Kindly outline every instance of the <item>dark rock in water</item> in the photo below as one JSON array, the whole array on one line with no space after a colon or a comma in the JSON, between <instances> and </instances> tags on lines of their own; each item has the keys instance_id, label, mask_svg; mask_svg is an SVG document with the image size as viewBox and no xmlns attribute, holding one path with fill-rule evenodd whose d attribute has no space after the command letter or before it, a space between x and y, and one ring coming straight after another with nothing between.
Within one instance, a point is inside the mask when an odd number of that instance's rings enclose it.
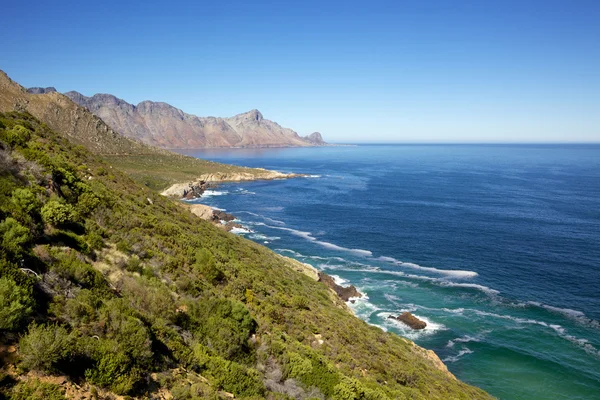
<instances>
[{"instance_id":1,"label":"dark rock in water","mask_svg":"<svg viewBox=\"0 0 600 400\"><path fill-rule=\"evenodd\" d=\"M387 317L393 319L394 319L404 323L413 329L418 330L424 329L427 325L426 322L423 321L419 319L413 315L409 312L405 312L400 315L396 317L392 316Z\"/></svg>"},{"instance_id":2,"label":"dark rock in water","mask_svg":"<svg viewBox=\"0 0 600 400\"><path fill-rule=\"evenodd\" d=\"M236 219L236 217L232 215L219 210L214 210L213 213L213 221L217 222L220 221L230 222Z\"/></svg>"},{"instance_id":3,"label":"dark rock in water","mask_svg":"<svg viewBox=\"0 0 600 400\"><path fill-rule=\"evenodd\" d=\"M230 232L232 229L237 228L246 229L240 224L236 223L228 222L225 226L226 231Z\"/></svg>"},{"instance_id":4,"label":"dark rock in water","mask_svg":"<svg viewBox=\"0 0 600 400\"><path fill-rule=\"evenodd\" d=\"M342 286L337 284L333 278L327 274L319 272L319 282L323 282L325 285L334 290L339 297L346 302L351 298L356 297L360 298L362 295L356 288L355 286L351 285L347 287Z\"/></svg>"},{"instance_id":5,"label":"dark rock in water","mask_svg":"<svg viewBox=\"0 0 600 400\"><path fill-rule=\"evenodd\" d=\"M189 189L184 190L183 194L183 198L189 200L201 197L204 192L207 188L207 184L205 181L201 181L197 184L190 184Z\"/></svg>"}]
</instances>

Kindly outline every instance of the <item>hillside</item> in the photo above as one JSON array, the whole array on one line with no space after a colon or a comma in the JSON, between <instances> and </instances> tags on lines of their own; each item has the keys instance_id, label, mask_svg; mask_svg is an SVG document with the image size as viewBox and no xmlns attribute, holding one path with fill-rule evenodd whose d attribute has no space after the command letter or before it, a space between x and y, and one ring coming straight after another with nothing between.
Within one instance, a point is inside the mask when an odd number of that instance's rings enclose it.
<instances>
[{"instance_id":1,"label":"hillside","mask_svg":"<svg viewBox=\"0 0 600 400\"><path fill-rule=\"evenodd\" d=\"M166 103L161 102L143 101L135 106L110 94L97 94L87 97L75 91L64 93L75 102L88 109L103 120L114 129L127 137L138 140L147 144L164 148L192 149L203 148L239 147L300 147L326 145L322 138L317 141L301 137L294 131L267 119L256 109L229 118L209 117L200 117L186 113ZM38 93L51 93L51 89L31 88L30 91Z\"/></svg>"},{"instance_id":2,"label":"hillside","mask_svg":"<svg viewBox=\"0 0 600 400\"><path fill-rule=\"evenodd\" d=\"M0 355L0 391L11 399L76 397L86 391L94 398L109 398L114 394L151 398L194 399L198 398L345 399L490 399L483 391L456 380L434 355L397 336L356 319L328 288L300 271L298 265L257 244L228 233L192 215L188 210L136 183L83 147L74 144L28 114L14 112L0 115Z\"/></svg>"},{"instance_id":3,"label":"hillside","mask_svg":"<svg viewBox=\"0 0 600 400\"><path fill-rule=\"evenodd\" d=\"M234 174L249 174L261 179L271 171L233 166L198 159L150 146L123 136L112 129L101 119L84 107L78 105L66 96L59 93L53 88L33 88L30 93L17 83L11 80L4 72L0 70L0 112L26 111L42 121L52 129L68 138L74 143L82 146L111 162L111 164L130 174L136 181L156 190L161 190L175 183L193 181L202 175L211 173Z\"/></svg>"}]
</instances>

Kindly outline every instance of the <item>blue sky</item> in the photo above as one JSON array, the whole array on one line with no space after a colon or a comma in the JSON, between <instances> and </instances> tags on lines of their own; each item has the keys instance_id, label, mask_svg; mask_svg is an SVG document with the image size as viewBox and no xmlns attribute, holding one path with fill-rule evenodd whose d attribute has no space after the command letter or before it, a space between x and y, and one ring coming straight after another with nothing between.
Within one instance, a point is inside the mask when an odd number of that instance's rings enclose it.
<instances>
[{"instance_id":1,"label":"blue sky","mask_svg":"<svg viewBox=\"0 0 600 400\"><path fill-rule=\"evenodd\" d=\"M280 1L110 2L12 2L3 4L3 20L0 26L0 67L23 86L54 86L60 91L77 90L84 94L111 93L134 104L144 100L164 101L195 115L229 116L258 107L266 117L303 134L319 131L332 142L513 142L600 141L600 1L484 1Z\"/></svg>"}]
</instances>

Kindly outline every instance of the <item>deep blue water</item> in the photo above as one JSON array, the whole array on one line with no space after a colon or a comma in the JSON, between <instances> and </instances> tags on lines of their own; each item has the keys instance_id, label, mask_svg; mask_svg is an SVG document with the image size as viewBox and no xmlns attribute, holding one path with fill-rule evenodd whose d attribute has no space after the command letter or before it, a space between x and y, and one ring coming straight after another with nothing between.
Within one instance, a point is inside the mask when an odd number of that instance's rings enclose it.
<instances>
[{"instance_id":1,"label":"deep blue water","mask_svg":"<svg viewBox=\"0 0 600 400\"><path fill-rule=\"evenodd\" d=\"M352 283L369 297L351 305L357 315L370 323L405 336L438 353L455 375L467 382L481 387L501 399L600 399L600 145L371 145L367 146L294 149L203 151L186 152L201 158L247 166L310 174L311 178L221 185L199 201L235 214L252 232L241 234L287 256L291 256L336 276L339 281ZM418 333L386 317L408 310L428 322L428 328Z\"/></svg>"}]
</instances>

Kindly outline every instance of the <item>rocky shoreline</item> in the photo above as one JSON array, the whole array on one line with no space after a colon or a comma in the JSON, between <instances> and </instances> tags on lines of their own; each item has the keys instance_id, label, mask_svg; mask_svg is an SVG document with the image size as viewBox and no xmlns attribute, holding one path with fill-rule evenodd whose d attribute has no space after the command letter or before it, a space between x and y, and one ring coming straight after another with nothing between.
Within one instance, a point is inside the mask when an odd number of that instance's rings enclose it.
<instances>
[{"instance_id":1,"label":"rocky shoreline","mask_svg":"<svg viewBox=\"0 0 600 400\"><path fill-rule=\"evenodd\" d=\"M287 179L308 176L304 174L288 173L283 173L260 168L253 168L257 172L251 173L212 173L200 175L195 181L184 183L177 183L164 190L161 194L162 196L190 199L201 197L202 193L209 188L213 188L217 183L250 181L261 180L268 180Z\"/></svg>"}]
</instances>

